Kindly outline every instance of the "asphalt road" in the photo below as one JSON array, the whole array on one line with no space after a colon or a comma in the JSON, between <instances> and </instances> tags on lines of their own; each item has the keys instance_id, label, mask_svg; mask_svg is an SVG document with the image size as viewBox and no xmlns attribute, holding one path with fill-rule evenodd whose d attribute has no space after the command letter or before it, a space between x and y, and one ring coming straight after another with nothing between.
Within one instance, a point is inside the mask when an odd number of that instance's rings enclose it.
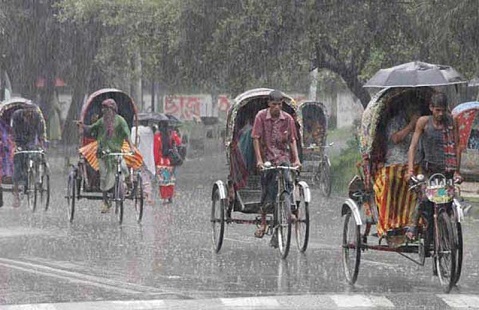
<instances>
[{"instance_id":1,"label":"asphalt road","mask_svg":"<svg viewBox=\"0 0 479 310\"><path fill-rule=\"evenodd\" d=\"M47 211L39 210L33 214L23 202L22 208L12 209L10 196L6 195L6 204L0 211L0 309L223 309L362 308L430 308L479 307L479 252L478 248L479 220L470 217L463 223L465 247L463 273L458 286L448 295L443 294L437 277L433 276L431 261L427 261L425 266L419 266L394 253L367 251L363 253L359 278L355 287L346 283L341 263L341 244L342 222L340 208L344 198L337 195L325 200L316 189L312 191L310 244L306 253L301 255L293 246L287 260L281 260L278 251L269 246L269 238L258 239L253 236L255 226L228 224L223 248L219 254L214 253L209 219L211 208L210 201L212 185L218 178L226 182L227 170L224 154L211 155L187 161L178 171L177 195L173 204L164 204L157 200L153 206L147 206L142 224L136 224L132 203L127 201L124 224L119 226L114 214L101 214L99 201L80 199L74 222L70 224L67 219L67 203L65 198L66 178L63 159L59 157L50 160L53 167L51 208Z\"/></svg>"}]
</instances>

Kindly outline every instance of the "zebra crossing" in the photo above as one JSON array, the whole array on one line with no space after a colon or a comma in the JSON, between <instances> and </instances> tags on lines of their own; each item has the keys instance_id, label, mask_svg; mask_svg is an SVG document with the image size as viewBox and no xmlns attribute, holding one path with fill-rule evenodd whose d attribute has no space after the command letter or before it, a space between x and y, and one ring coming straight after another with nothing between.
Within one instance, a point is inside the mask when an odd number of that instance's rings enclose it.
<instances>
[{"instance_id":1,"label":"zebra crossing","mask_svg":"<svg viewBox=\"0 0 479 310\"><path fill-rule=\"evenodd\" d=\"M416 308L425 309L479 309L479 295L471 294L435 294L433 303L430 298L423 298L414 294L367 295L363 294L322 294L320 295L298 295L230 298L196 299L181 300L177 299L149 300L107 301L31 304L25 305L6 305L0 306L0 310L86 310L90 309L99 310L147 310L180 309L404 309L409 308L412 302ZM411 298L410 303L403 303L404 298Z\"/></svg>"}]
</instances>

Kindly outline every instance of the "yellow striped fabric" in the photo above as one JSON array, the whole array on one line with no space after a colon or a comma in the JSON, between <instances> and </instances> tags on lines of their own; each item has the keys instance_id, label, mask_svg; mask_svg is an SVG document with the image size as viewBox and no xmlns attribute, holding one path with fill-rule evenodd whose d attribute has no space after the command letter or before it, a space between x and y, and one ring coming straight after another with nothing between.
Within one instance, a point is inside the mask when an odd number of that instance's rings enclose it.
<instances>
[{"instance_id":1,"label":"yellow striped fabric","mask_svg":"<svg viewBox=\"0 0 479 310\"><path fill-rule=\"evenodd\" d=\"M380 168L375 175L374 180L375 201L378 208L379 216L377 227L378 235L382 236L389 230L394 230L402 228L412 225L413 215L416 206L417 196L415 192L408 190L409 186L408 182L406 181L407 165L393 165ZM415 167L415 174L419 173L419 167Z\"/></svg>"},{"instance_id":2,"label":"yellow striped fabric","mask_svg":"<svg viewBox=\"0 0 479 310\"><path fill-rule=\"evenodd\" d=\"M84 146L79 149L79 153L84 157L94 170L99 171L99 164L97 156L98 142L94 141ZM137 148L135 148L135 154L130 156L124 156L125 163L130 167L134 169L138 169L142 166L143 162L143 158L141 154ZM122 146L122 152L129 152L130 150L129 146L127 141L125 140Z\"/></svg>"}]
</instances>

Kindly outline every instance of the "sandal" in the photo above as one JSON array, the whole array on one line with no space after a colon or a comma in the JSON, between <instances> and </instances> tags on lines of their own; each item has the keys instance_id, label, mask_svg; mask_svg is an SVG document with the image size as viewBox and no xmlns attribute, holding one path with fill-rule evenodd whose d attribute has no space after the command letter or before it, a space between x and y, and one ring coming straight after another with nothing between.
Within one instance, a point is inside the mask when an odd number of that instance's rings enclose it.
<instances>
[{"instance_id":1,"label":"sandal","mask_svg":"<svg viewBox=\"0 0 479 310\"><path fill-rule=\"evenodd\" d=\"M266 230L266 226L261 226L259 227L258 227L254 234L255 237L258 238L263 238L264 235Z\"/></svg>"},{"instance_id":2,"label":"sandal","mask_svg":"<svg viewBox=\"0 0 479 310\"><path fill-rule=\"evenodd\" d=\"M408 240L412 241L416 239L416 227L410 226L412 227L406 227L406 230L405 235Z\"/></svg>"}]
</instances>

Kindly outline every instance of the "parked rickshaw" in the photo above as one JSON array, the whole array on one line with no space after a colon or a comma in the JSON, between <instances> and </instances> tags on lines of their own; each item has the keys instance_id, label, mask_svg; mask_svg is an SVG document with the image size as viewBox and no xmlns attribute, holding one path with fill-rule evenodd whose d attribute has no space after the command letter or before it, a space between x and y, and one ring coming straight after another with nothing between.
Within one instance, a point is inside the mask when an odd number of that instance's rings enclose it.
<instances>
[{"instance_id":1,"label":"parked rickshaw","mask_svg":"<svg viewBox=\"0 0 479 310\"><path fill-rule=\"evenodd\" d=\"M79 160L77 165L72 167L69 173L67 185L68 217L70 222L73 222L77 200L83 199L94 200L102 200L102 193L100 187L99 165L97 156L113 156L116 160L116 168L115 184L112 191L108 194L110 203L114 204L114 210L120 224L123 222L124 208L124 203L126 200L133 201L133 205L136 215L137 222L140 223L143 215L143 207L144 199L143 186L141 174L139 169L142 163L141 154L134 153L130 150L125 140L121 152L117 153L96 154L96 152L90 152L88 148L94 148L96 143L95 139L80 129L80 139ZM124 118L130 129L137 128L138 124L137 108L132 98L121 90L108 88L99 90L90 95L83 105L79 119L83 124L88 125L92 124L101 117L101 103L105 100L110 98L114 99L118 107L118 114ZM132 184L129 194L126 187L126 181L121 169L122 157L130 171L130 179L128 183ZM137 139L133 142L136 148L138 144Z\"/></svg>"},{"instance_id":2,"label":"parked rickshaw","mask_svg":"<svg viewBox=\"0 0 479 310\"><path fill-rule=\"evenodd\" d=\"M459 125L460 145L462 151L461 160L461 166L460 170L462 175L474 179L479 179L479 102L475 101L460 104L453 109L452 114L455 119L457 119Z\"/></svg>"},{"instance_id":3,"label":"parked rickshaw","mask_svg":"<svg viewBox=\"0 0 479 310\"><path fill-rule=\"evenodd\" d=\"M302 132L301 136L302 140L302 176L311 182L309 184L319 186L324 197L329 197L331 193L331 164L326 152L326 148L330 145L326 145L327 141L327 137L328 119L327 110L323 103L314 101L306 101L300 103L298 107L299 115L299 119L302 124Z\"/></svg>"},{"instance_id":4,"label":"parked rickshaw","mask_svg":"<svg viewBox=\"0 0 479 310\"><path fill-rule=\"evenodd\" d=\"M429 99L434 89L429 86L456 84L465 80L450 67L432 65L421 63L411 63L384 70L379 73L388 74L391 78L374 76L368 83L373 87L384 86L381 81L388 82L396 78L390 73L398 69L404 72L396 75L399 84L381 90L372 98L363 114L360 132L360 148L363 161L358 166L358 173L349 184L349 198L342 205L341 213L344 218L342 249L343 264L347 281L352 285L356 282L359 270L361 255L368 250L395 252L405 257L419 265L424 266L426 257L432 257L433 273L437 275L445 292L449 292L459 279L462 266L462 232L460 223L463 217L463 212L459 197L460 191L455 181L442 174L435 174L426 178L421 173L420 164L415 169L415 175L408 186L406 182L399 190L402 194L397 197L388 197L397 200L397 210L391 210L377 204L375 198L384 199L383 192L379 191L381 176L386 175L390 181L392 177L385 163L386 149L385 144L386 138L385 129L392 116L389 111L403 109L407 102L418 106L421 115L428 114ZM432 218L421 210L417 219L413 217L417 231L415 240L406 239L406 226L392 226L395 220L401 223L410 222L413 210L418 202L416 194L432 202ZM425 79L434 75L433 70L437 71L437 78L427 85ZM389 223L394 229L380 232L383 223ZM416 70L415 78L407 76L414 70ZM375 226L377 233L371 231ZM441 80L441 74L447 78Z\"/></svg>"},{"instance_id":5,"label":"parked rickshaw","mask_svg":"<svg viewBox=\"0 0 479 310\"><path fill-rule=\"evenodd\" d=\"M13 182L14 156L21 154L26 154L27 158L26 162L27 168L27 183L23 190L20 189L20 198L26 195L29 208L34 212L37 207L38 202L43 206L45 211L48 209L50 200L50 170L44 149L39 147L26 149L20 149L16 147L12 136L11 119L14 112L23 109L31 109L38 115L43 126L43 136L46 141L46 131L45 120L39 107L30 100L23 98L13 98L0 103L0 129L2 149L0 151L0 184L3 192L13 192Z\"/></svg>"},{"instance_id":6,"label":"parked rickshaw","mask_svg":"<svg viewBox=\"0 0 479 310\"><path fill-rule=\"evenodd\" d=\"M249 224L260 225L261 221L260 215L261 201L261 184L260 180L262 171L257 170L250 132L257 112L268 107L268 98L272 89L260 88L247 91L237 96L234 100L227 114L226 136L225 140L226 154L229 170L228 180L224 182L218 179L213 186L211 220L215 252L219 252L222 246L225 232L225 224ZM294 197L293 202L284 190L283 172L287 169L294 175L295 167L268 167L264 169L278 169L278 191L277 202L274 209L267 214L268 236L276 232L278 237L279 251L282 258L286 258L289 252L291 233L292 229L300 252L306 251L309 237L309 203L311 198L309 188L306 182L297 179L295 183ZM285 96L282 110L296 117L297 110L294 101L290 96ZM296 219L292 220L290 203L296 203L299 211ZM252 214L256 217L251 219L235 216L235 214ZM299 141L297 146L301 148Z\"/></svg>"}]
</instances>

